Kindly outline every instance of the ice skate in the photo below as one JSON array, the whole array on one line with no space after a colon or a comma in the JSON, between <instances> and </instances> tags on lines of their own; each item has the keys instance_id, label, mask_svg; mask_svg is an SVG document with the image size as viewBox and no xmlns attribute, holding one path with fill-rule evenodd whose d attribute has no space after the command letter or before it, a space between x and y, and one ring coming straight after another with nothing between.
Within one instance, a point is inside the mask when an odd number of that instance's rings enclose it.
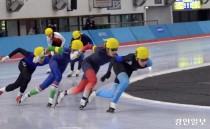
<instances>
[{"instance_id":1,"label":"ice skate","mask_svg":"<svg viewBox=\"0 0 210 129\"><path fill-rule=\"evenodd\" d=\"M108 110L105 112L113 113L114 113L114 112L116 108L116 103L111 102L110 106Z\"/></svg>"},{"instance_id":2,"label":"ice skate","mask_svg":"<svg viewBox=\"0 0 210 129\"><path fill-rule=\"evenodd\" d=\"M67 77L72 77L72 76L74 72L71 70L70 71L67 75Z\"/></svg>"},{"instance_id":3,"label":"ice skate","mask_svg":"<svg viewBox=\"0 0 210 129\"><path fill-rule=\"evenodd\" d=\"M49 69L51 68L47 69L47 74L51 73L51 69Z\"/></svg>"},{"instance_id":4,"label":"ice skate","mask_svg":"<svg viewBox=\"0 0 210 129\"><path fill-rule=\"evenodd\" d=\"M19 102L18 105L23 102L28 98L31 96L27 93L21 97ZM16 100L17 100L17 99L16 98Z\"/></svg>"},{"instance_id":5,"label":"ice skate","mask_svg":"<svg viewBox=\"0 0 210 129\"><path fill-rule=\"evenodd\" d=\"M96 96L96 90L93 90L89 97L88 98L88 102L91 102Z\"/></svg>"},{"instance_id":6,"label":"ice skate","mask_svg":"<svg viewBox=\"0 0 210 129\"><path fill-rule=\"evenodd\" d=\"M0 91L0 95L3 94L3 91Z\"/></svg>"},{"instance_id":7,"label":"ice skate","mask_svg":"<svg viewBox=\"0 0 210 129\"><path fill-rule=\"evenodd\" d=\"M83 99L81 99L80 104L80 108L79 106L80 110L83 110L87 105L88 101Z\"/></svg>"},{"instance_id":8,"label":"ice skate","mask_svg":"<svg viewBox=\"0 0 210 129\"><path fill-rule=\"evenodd\" d=\"M76 77L79 77L80 70L76 70L76 71L75 74L76 72Z\"/></svg>"},{"instance_id":9,"label":"ice skate","mask_svg":"<svg viewBox=\"0 0 210 129\"><path fill-rule=\"evenodd\" d=\"M21 102L22 95L18 96L17 95L16 100L17 105L18 107Z\"/></svg>"},{"instance_id":10,"label":"ice skate","mask_svg":"<svg viewBox=\"0 0 210 129\"><path fill-rule=\"evenodd\" d=\"M0 96L6 91L6 87L2 87L1 89L0 87Z\"/></svg>"},{"instance_id":11,"label":"ice skate","mask_svg":"<svg viewBox=\"0 0 210 129\"><path fill-rule=\"evenodd\" d=\"M115 109L110 107L109 108L106 112L113 113L114 113L114 111Z\"/></svg>"},{"instance_id":12,"label":"ice skate","mask_svg":"<svg viewBox=\"0 0 210 129\"><path fill-rule=\"evenodd\" d=\"M54 108L56 107L58 103L58 99L60 95L60 93L63 91L59 90L55 97L55 101Z\"/></svg>"},{"instance_id":13,"label":"ice skate","mask_svg":"<svg viewBox=\"0 0 210 129\"><path fill-rule=\"evenodd\" d=\"M57 100L58 104L61 103L61 102L66 95L67 95L67 91L63 91L63 93L62 91L58 97L58 102Z\"/></svg>"},{"instance_id":14,"label":"ice skate","mask_svg":"<svg viewBox=\"0 0 210 129\"><path fill-rule=\"evenodd\" d=\"M52 108L50 107L54 104L49 103L48 102L47 107Z\"/></svg>"}]
</instances>

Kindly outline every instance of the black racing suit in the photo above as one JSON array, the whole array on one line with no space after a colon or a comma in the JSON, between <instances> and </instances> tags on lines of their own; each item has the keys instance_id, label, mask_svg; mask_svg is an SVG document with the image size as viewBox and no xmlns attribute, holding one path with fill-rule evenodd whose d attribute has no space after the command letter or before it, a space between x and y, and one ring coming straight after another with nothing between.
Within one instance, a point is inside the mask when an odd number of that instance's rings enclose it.
<instances>
[{"instance_id":1,"label":"black racing suit","mask_svg":"<svg viewBox=\"0 0 210 129\"><path fill-rule=\"evenodd\" d=\"M93 46L93 41L85 34L81 34L81 40L83 44L83 46L84 46L88 44L92 44ZM75 70L74 69L75 62L71 62L70 65L71 71ZM79 61L78 66L78 70L82 69L81 68L82 61ZM76 40L72 38L71 41L72 42L74 40ZM70 46L71 48L71 44L70 42Z\"/></svg>"},{"instance_id":2,"label":"black racing suit","mask_svg":"<svg viewBox=\"0 0 210 129\"><path fill-rule=\"evenodd\" d=\"M20 92L23 93L24 93L27 87L27 86L31 79L31 77L37 66L42 66L49 63L49 60L51 56L49 56L45 57L44 63L43 64L37 63L33 63L34 54L31 52L29 52L21 48L17 48L17 49L10 53L9 56L10 57L11 57L17 53L21 52L20 53L25 56L24 57L24 58L20 60L18 67L20 72L20 73L17 79L14 83L10 84L7 86L6 87L6 92L12 91L18 88L19 86L20 88Z\"/></svg>"}]
</instances>

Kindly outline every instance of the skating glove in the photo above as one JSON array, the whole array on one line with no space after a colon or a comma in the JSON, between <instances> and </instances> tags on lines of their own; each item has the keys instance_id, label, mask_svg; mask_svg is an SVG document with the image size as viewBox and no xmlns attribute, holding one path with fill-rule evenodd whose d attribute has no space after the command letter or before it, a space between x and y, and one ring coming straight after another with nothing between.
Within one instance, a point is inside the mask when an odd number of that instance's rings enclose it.
<instances>
[{"instance_id":1,"label":"skating glove","mask_svg":"<svg viewBox=\"0 0 210 129\"><path fill-rule=\"evenodd\" d=\"M79 50L77 51L76 51L71 54L70 55L70 59L73 60L77 58L78 58L81 53Z\"/></svg>"},{"instance_id":2,"label":"skating glove","mask_svg":"<svg viewBox=\"0 0 210 129\"><path fill-rule=\"evenodd\" d=\"M51 54L51 50L50 52L47 47L44 51L44 54L47 55Z\"/></svg>"},{"instance_id":3,"label":"skating glove","mask_svg":"<svg viewBox=\"0 0 210 129\"><path fill-rule=\"evenodd\" d=\"M8 56L3 57L2 60L1 58L2 62L6 62L5 61L10 59L10 57Z\"/></svg>"},{"instance_id":4,"label":"skating glove","mask_svg":"<svg viewBox=\"0 0 210 129\"><path fill-rule=\"evenodd\" d=\"M109 70L104 76L102 76L100 80L102 81L100 82L104 82L106 78L107 79L110 77L111 73Z\"/></svg>"},{"instance_id":5,"label":"skating glove","mask_svg":"<svg viewBox=\"0 0 210 129\"><path fill-rule=\"evenodd\" d=\"M37 56L33 58L33 63L38 63L40 60L40 56Z\"/></svg>"}]
</instances>

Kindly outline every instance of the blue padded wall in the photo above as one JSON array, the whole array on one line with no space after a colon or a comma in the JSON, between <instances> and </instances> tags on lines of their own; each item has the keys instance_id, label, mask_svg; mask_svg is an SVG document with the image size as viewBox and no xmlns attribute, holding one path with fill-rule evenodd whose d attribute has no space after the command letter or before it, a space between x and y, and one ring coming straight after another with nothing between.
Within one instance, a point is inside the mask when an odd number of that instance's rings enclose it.
<instances>
[{"instance_id":1,"label":"blue padded wall","mask_svg":"<svg viewBox=\"0 0 210 129\"><path fill-rule=\"evenodd\" d=\"M150 29L149 30L148 26L141 26L137 27L130 27L130 30L131 32L134 36L137 41L149 40L156 39L154 35Z\"/></svg>"},{"instance_id":2,"label":"blue padded wall","mask_svg":"<svg viewBox=\"0 0 210 129\"><path fill-rule=\"evenodd\" d=\"M136 42L137 41L132 33L129 28L114 28L116 29L111 29L111 31L116 39L118 39L120 43L131 42Z\"/></svg>"}]
</instances>

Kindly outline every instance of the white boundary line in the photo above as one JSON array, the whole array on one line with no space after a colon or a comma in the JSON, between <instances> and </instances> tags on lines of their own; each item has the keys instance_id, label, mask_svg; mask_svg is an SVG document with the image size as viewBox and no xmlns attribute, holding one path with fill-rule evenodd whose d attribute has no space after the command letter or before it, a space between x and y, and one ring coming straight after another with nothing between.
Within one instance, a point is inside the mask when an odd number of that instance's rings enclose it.
<instances>
[{"instance_id":1,"label":"white boundary line","mask_svg":"<svg viewBox=\"0 0 210 129\"><path fill-rule=\"evenodd\" d=\"M210 106L203 106L195 105L185 104L173 103L160 101L145 99L132 96L124 92L122 96L126 98L131 99L135 101L143 102L151 104L157 104L166 106L167 104L167 106L180 107L196 108L203 109L210 109ZM131 83L136 81L144 79L150 77L152 77L165 74L177 72L185 70L196 69L194 68L199 68L207 66L210 66L210 63L206 63L204 64L193 66L188 67L184 68L176 68L168 70L166 70L159 72L153 73L146 75L136 77L131 79L130 81Z\"/></svg>"},{"instance_id":2,"label":"white boundary line","mask_svg":"<svg viewBox=\"0 0 210 129\"><path fill-rule=\"evenodd\" d=\"M196 37L186 38L181 39L177 38L178 39L173 39L169 40L171 39L162 41L161 40L159 41L153 41L146 43L148 42L144 43L139 43L138 45L138 43L130 45L125 45L119 47L126 47L133 46L137 46L145 44L154 44L155 42L155 44L159 43L157 44L161 43L170 42L183 41L183 40L186 41L184 40L195 39L206 38L210 37L210 36L200 36ZM141 41L137 41L135 42L139 42Z\"/></svg>"},{"instance_id":3,"label":"white boundary line","mask_svg":"<svg viewBox=\"0 0 210 129\"><path fill-rule=\"evenodd\" d=\"M136 101L141 102L139 103L143 105L145 103L155 106L161 106L159 105L165 106L169 106L179 108L189 108L204 109L209 109L210 111L210 106L202 106L196 105L184 104L174 103L159 101L152 100L140 98L132 96L126 93L123 93L122 96L128 99L133 99L131 100Z\"/></svg>"}]
</instances>

